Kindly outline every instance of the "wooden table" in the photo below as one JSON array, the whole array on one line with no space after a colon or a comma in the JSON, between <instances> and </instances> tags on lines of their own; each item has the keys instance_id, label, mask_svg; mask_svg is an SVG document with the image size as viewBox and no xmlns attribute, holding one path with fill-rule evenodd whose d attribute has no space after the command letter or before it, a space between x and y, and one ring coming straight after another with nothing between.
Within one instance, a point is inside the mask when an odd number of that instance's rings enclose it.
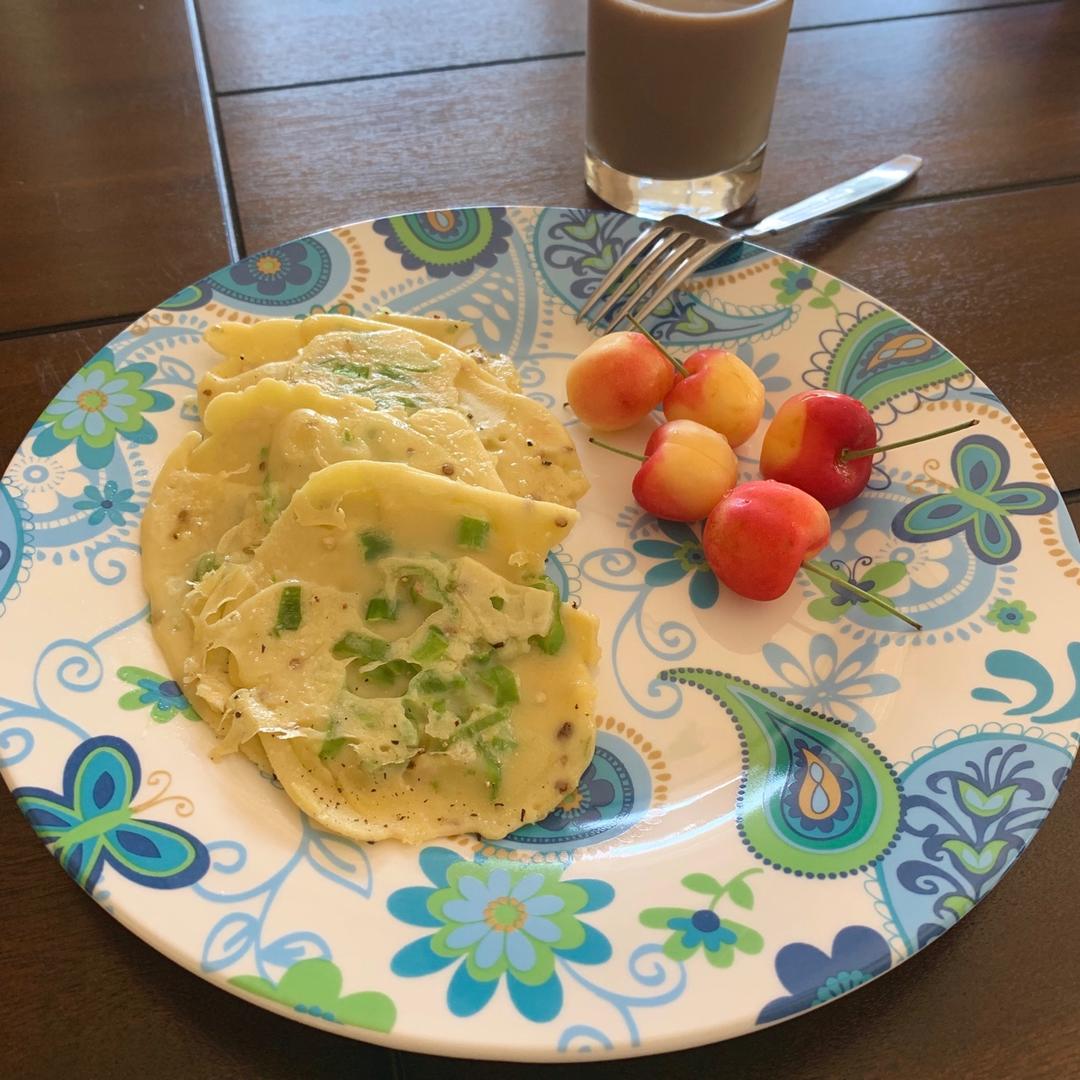
<instances>
[{"instance_id":1,"label":"wooden table","mask_svg":"<svg viewBox=\"0 0 1080 1080\"><path fill-rule=\"evenodd\" d=\"M581 180L583 0L97 0L3 0L0 233L5 272L0 297L0 464L6 461L39 411L90 353L159 299L241 254L321 227L397 211L480 203L594 205ZM1080 3L1070 0L797 0L758 211L765 212L904 150L928 159L917 181L878 203L784 238L780 247L868 290L932 331L995 389L1032 438L1070 502L1080 506L1080 323ZM659 1059L595 1065L597 1077L1058 1076L1079 1075L1080 940L1073 927L1080 882L1080 788L1073 782L1015 870L960 926L890 975L829 1007L768 1031ZM0 984L4 1005L5 1076L391 1076L405 1080L463 1075L497 1078L508 1070L387 1051L286 1023L213 988L152 951L78 891L33 836L5 792L0 802L5 871L0 880Z\"/></svg>"}]
</instances>

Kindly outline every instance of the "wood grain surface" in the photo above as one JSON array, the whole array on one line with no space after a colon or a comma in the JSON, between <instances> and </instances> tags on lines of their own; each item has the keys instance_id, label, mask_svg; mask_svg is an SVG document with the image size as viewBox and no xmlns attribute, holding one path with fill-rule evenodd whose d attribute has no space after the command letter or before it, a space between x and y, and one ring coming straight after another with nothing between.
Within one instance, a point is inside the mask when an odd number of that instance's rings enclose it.
<instances>
[{"instance_id":1,"label":"wood grain surface","mask_svg":"<svg viewBox=\"0 0 1080 1080\"><path fill-rule=\"evenodd\" d=\"M305 83L357 79L402 72L449 68L584 51L586 0L368 0L310 0L300 5L293 0L200 0L215 90L223 94ZM1042 2L1046 0L926 0L795 0L790 24L794 30Z\"/></svg>"},{"instance_id":2,"label":"wood grain surface","mask_svg":"<svg viewBox=\"0 0 1080 1080\"><path fill-rule=\"evenodd\" d=\"M1080 3L1059 2L810 31L789 38L760 199L762 209L782 206L904 151L923 155L928 164L914 182L885 198L894 203L1080 175L1080 64ZM558 59L222 98L221 112L246 241L253 250L322 227L390 212L496 202L590 205L582 177L583 59Z\"/></svg>"},{"instance_id":3,"label":"wood grain surface","mask_svg":"<svg viewBox=\"0 0 1080 1080\"><path fill-rule=\"evenodd\" d=\"M218 93L287 84L361 78L404 71L458 67L583 50L586 3L581 0L418 0L309 0L301 5L292 0L201 0L200 7L215 86Z\"/></svg>"},{"instance_id":4,"label":"wood grain surface","mask_svg":"<svg viewBox=\"0 0 1080 1080\"><path fill-rule=\"evenodd\" d=\"M0 295L0 332L141 313L185 284L230 260L183 0L98 0L93 5L64 0L16 0L2 4L4 23L0 39L0 126L4 141L0 161L0 237L5 267Z\"/></svg>"},{"instance_id":5,"label":"wood grain surface","mask_svg":"<svg viewBox=\"0 0 1080 1080\"><path fill-rule=\"evenodd\" d=\"M5 463L37 415L73 371L132 317L229 258L228 223L237 210L248 250L348 220L434 206L510 202L598 205L584 190L581 165L582 57L581 0L189 0L0 0L4 31L0 38L0 240L7 258L0 297L0 464ZM1080 189L1080 3L1070 0L797 0L757 216L905 149L927 157L922 176L890 200L776 239L775 245L875 294L944 341L998 393L1041 451L1080 524L1080 352L1076 312ZM1024 856L972 914L897 970L822 1010L729 1042L653 1059L592 1065L597 1078L786 1077L1022 1078L1079 1076L1080 940L1072 930L1080 884L1080 786L1073 780ZM5 1009L3 1075L21 1078L369 1077L402 1080L558 1075L562 1069L453 1061L379 1049L289 1023L218 990L159 955L81 893L32 834L7 794L0 794L0 840L7 859L0 881L0 983ZM220 96L208 111L199 90L204 44ZM203 35L190 38L187 11L198 3Z\"/></svg>"}]
</instances>

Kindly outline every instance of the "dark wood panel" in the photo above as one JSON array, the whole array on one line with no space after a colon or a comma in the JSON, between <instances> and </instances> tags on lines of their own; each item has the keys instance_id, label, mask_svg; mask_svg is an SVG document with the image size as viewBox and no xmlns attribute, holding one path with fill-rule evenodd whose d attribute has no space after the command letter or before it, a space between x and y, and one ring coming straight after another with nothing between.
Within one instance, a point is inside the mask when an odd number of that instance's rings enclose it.
<instances>
[{"instance_id":1,"label":"dark wood panel","mask_svg":"<svg viewBox=\"0 0 1080 1080\"><path fill-rule=\"evenodd\" d=\"M888 19L906 18L955 12L1044 2L1044 0L794 0L791 28L804 28Z\"/></svg>"},{"instance_id":2,"label":"dark wood panel","mask_svg":"<svg viewBox=\"0 0 1080 1080\"><path fill-rule=\"evenodd\" d=\"M402 210L493 202L549 202L579 205L586 196L582 174L581 59L567 59L224 98L220 102L244 232L251 250L321 227ZM403 151L405 139L415 150Z\"/></svg>"},{"instance_id":3,"label":"dark wood panel","mask_svg":"<svg viewBox=\"0 0 1080 1080\"><path fill-rule=\"evenodd\" d=\"M258 88L366 77L389 73L536 57L585 49L585 0L405 0L310 0L302 5L290 0L198 0L217 91L229 93ZM1000 6L1003 0L795 0L791 24L796 29ZM1045 0L1011 0L1016 4L1039 3Z\"/></svg>"},{"instance_id":4,"label":"dark wood panel","mask_svg":"<svg viewBox=\"0 0 1080 1080\"><path fill-rule=\"evenodd\" d=\"M220 92L268 86L369 76L394 72L501 61L584 49L585 0L411 0L311 0L300 5L293 0L198 0L216 89Z\"/></svg>"},{"instance_id":5,"label":"dark wood panel","mask_svg":"<svg viewBox=\"0 0 1080 1080\"><path fill-rule=\"evenodd\" d=\"M810 226L800 234L784 240L782 249L832 272L881 298L934 335L969 365L994 390L1025 429L1063 490L1080 488L1080 457L1076 439L1080 416L1080 351L1077 347L1076 276L1065 269L1075 257L1080 229L1080 183L866 214Z\"/></svg>"},{"instance_id":6,"label":"dark wood panel","mask_svg":"<svg viewBox=\"0 0 1080 1080\"><path fill-rule=\"evenodd\" d=\"M14 1034L5 1041L4 1074L22 1080L59 1077L174 1078L206 1077L268 1080L351 1075L389 1077L392 1054L379 1048L350 1041L283 1020L208 984L177 966L127 931L72 883L36 838L6 791L0 791L0 841L5 857L5 872L0 881L0 906L6 915L0 951L6 1029Z\"/></svg>"},{"instance_id":7,"label":"dark wood panel","mask_svg":"<svg viewBox=\"0 0 1080 1080\"><path fill-rule=\"evenodd\" d=\"M5 259L4 287L0 292L0 332L141 312L228 259L222 210L215 181L183 0L100 0L92 5L59 0L4 4L4 30L0 37L0 127L5 139L0 161L0 233Z\"/></svg>"},{"instance_id":8,"label":"dark wood panel","mask_svg":"<svg viewBox=\"0 0 1080 1080\"><path fill-rule=\"evenodd\" d=\"M99 325L88 328L15 338L0 342L0 370L3 374L4 391L0 398L0 473L33 423L67 380L96 351L124 328L124 322Z\"/></svg>"},{"instance_id":9,"label":"dark wood panel","mask_svg":"<svg viewBox=\"0 0 1080 1080\"><path fill-rule=\"evenodd\" d=\"M760 197L764 206L781 206L794 195L811 190L901 152L919 153L927 162L915 181L890 198L897 201L1080 174L1080 5L1066 1L934 17L810 31L789 38Z\"/></svg>"},{"instance_id":10,"label":"dark wood panel","mask_svg":"<svg viewBox=\"0 0 1080 1080\"><path fill-rule=\"evenodd\" d=\"M928 161L918 179L890 198L902 200L1080 174L1080 4L1046 3L982 12L836 28L792 35L788 47L760 203L763 211L785 204L905 150L923 154ZM583 59L570 58L223 98L221 107L245 236L253 249L328 225L396 211L475 203L534 202L580 205L587 199L582 172Z\"/></svg>"}]
</instances>

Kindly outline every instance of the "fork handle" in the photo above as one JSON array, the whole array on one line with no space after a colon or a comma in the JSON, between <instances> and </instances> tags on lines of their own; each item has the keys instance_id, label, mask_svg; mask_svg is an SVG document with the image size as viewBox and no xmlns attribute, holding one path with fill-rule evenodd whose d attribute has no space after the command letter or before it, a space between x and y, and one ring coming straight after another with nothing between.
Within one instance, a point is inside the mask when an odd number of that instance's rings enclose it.
<instances>
[{"instance_id":1,"label":"fork handle","mask_svg":"<svg viewBox=\"0 0 1080 1080\"><path fill-rule=\"evenodd\" d=\"M857 204L901 185L917 172L923 163L922 158L905 153L853 178L835 185L770 215L739 233L739 238L751 238L780 232L809 221Z\"/></svg>"}]
</instances>

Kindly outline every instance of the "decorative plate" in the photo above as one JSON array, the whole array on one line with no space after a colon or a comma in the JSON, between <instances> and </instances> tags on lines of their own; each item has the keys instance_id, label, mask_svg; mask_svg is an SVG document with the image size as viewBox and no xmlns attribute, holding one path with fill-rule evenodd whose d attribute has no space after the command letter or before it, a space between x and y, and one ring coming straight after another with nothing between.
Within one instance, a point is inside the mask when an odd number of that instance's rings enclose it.
<instances>
[{"instance_id":1,"label":"decorative plate","mask_svg":"<svg viewBox=\"0 0 1080 1080\"><path fill-rule=\"evenodd\" d=\"M698 529L647 517L630 500L632 464L590 446L569 420L594 485L567 548L551 552L548 572L602 622L596 759L556 813L498 843L465 837L414 847L352 844L315 828L246 760L209 761L212 738L166 673L150 636L139 570L139 517L165 453L195 424L194 381L212 359L201 333L215 321L390 308L469 319L482 346L515 357L528 393L560 414L566 365L590 338L572 317L641 223L616 214L569 209L500 208L435 211L348 226L254 254L175 294L91 357L35 423L0 485L0 751L5 779L31 824L82 889L153 946L215 984L275 1012L339 1034L423 1052L538 1061L666 1051L736 1035L828 1002L901 962L967 914L1017 859L1052 806L1076 752L1080 656L1066 613L1080 583L1080 547L1062 501L1029 441L991 391L928 334L850 285L748 243L726 253L650 322L671 347L725 344L763 378L770 409L802 387L832 387L862 399L889 441L975 415L982 423L969 434L888 454L860 499L834 513L834 536L821 558L923 623L916 634L840 587L801 575L781 601L756 605L721 590L703 562ZM744 477L754 477L760 433L740 457Z\"/></svg>"}]
</instances>

